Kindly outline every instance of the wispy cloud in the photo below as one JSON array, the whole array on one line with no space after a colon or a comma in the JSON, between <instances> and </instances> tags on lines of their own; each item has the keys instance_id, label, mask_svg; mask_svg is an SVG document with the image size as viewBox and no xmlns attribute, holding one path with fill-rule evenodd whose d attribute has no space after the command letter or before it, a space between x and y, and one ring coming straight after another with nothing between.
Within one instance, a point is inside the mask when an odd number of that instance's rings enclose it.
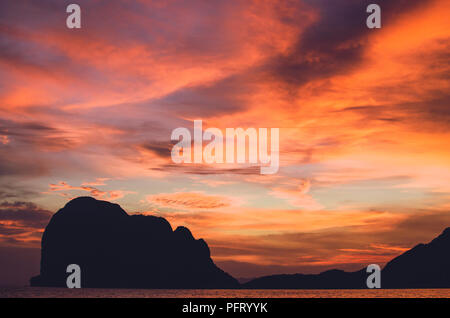
<instances>
[{"instance_id":1,"label":"wispy cloud","mask_svg":"<svg viewBox=\"0 0 450 318\"><path fill-rule=\"evenodd\" d=\"M152 195L148 195L146 198L149 203L152 203L162 207L179 209L194 210L201 209L199 210L207 209L207 210L224 208L226 207L230 207L233 201L233 199L225 197L226 196L211 195L200 192L176 192L174 193L163 193Z\"/></svg>"},{"instance_id":2,"label":"wispy cloud","mask_svg":"<svg viewBox=\"0 0 450 318\"><path fill-rule=\"evenodd\" d=\"M100 183L98 178L96 181L87 184L91 184L90 186L85 183L80 186L70 186L67 182L61 181L56 184L49 184L49 193L56 192L61 195L70 199L71 199L77 196L76 192L86 192L90 195L96 198L104 200L116 200L121 198L125 196L126 194L133 193L132 191L116 190L109 190L103 191L91 185L104 185L104 183ZM107 179L99 179L104 181Z\"/></svg>"},{"instance_id":3,"label":"wispy cloud","mask_svg":"<svg viewBox=\"0 0 450 318\"><path fill-rule=\"evenodd\" d=\"M41 235L52 214L50 211L40 208L32 202L9 202L5 201L5 202L0 203L0 242L6 245L39 246Z\"/></svg>"}]
</instances>

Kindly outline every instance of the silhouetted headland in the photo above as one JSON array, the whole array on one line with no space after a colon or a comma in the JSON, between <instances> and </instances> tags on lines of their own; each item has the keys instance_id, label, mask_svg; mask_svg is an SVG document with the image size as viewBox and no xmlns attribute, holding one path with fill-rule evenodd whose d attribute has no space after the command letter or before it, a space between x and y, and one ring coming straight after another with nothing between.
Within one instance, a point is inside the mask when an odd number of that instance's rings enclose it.
<instances>
[{"instance_id":1,"label":"silhouetted headland","mask_svg":"<svg viewBox=\"0 0 450 318\"><path fill-rule=\"evenodd\" d=\"M382 271L382 287L384 279L384 288L450 288L450 227L448 227L437 237L427 244L419 244L397 257L388 262Z\"/></svg>"},{"instance_id":2,"label":"silhouetted headland","mask_svg":"<svg viewBox=\"0 0 450 318\"><path fill-rule=\"evenodd\" d=\"M258 289L354 289L367 288L366 281L368 275L365 268L355 272L346 272L339 270L331 270L318 274L292 274L267 276L254 279L242 284L216 266L210 256L210 249L203 239L196 240L187 227L178 227L174 232L168 221L161 217L138 215L128 215L119 205L86 197L80 197L69 202L52 217L42 237L41 263L40 275L30 279L31 286L65 287L67 276L66 269L69 264L78 264L81 269L81 287L114 288L135 288L200 289L205 288L224 289L235 288ZM443 233L429 243L418 245L387 263L381 273L381 288L450 288L450 228L446 228Z\"/></svg>"},{"instance_id":3,"label":"silhouetted headland","mask_svg":"<svg viewBox=\"0 0 450 318\"><path fill-rule=\"evenodd\" d=\"M46 228L42 238L41 263L40 275L30 279L31 286L66 287L67 274L66 269L69 264L78 264L81 269L81 287L114 288L236 288L240 285L234 278L217 267L210 257L210 249L203 239L195 240L188 228L178 227L174 232L168 221L161 217L138 215L129 215L118 205L88 197L79 197L69 202L52 217Z\"/></svg>"},{"instance_id":4,"label":"silhouetted headland","mask_svg":"<svg viewBox=\"0 0 450 318\"><path fill-rule=\"evenodd\" d=\"M436 238L427 244L420 244L388 262L381 272L381 288L450 288L450 228L447 228ZM355 272L346 272L339 270L332 270L314 275L295 274L287 275L273 275L254 279L242 285L243 288L254 289L354 289L367 288L366 281L368 275L365 268Z\"/></svg>"}]
</instances>

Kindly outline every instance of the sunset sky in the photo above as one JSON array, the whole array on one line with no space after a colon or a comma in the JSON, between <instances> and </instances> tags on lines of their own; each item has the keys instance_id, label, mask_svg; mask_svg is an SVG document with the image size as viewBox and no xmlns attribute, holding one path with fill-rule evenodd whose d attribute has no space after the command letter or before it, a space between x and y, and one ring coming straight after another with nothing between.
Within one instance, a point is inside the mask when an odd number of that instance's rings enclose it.
<instances>
[{"instance_id":1,"label":"sunset sky","mask_svg":"<svg viewBox=\"0 0 450 318\"><path fill-rule=\"evenodd\" d=\"M214 263L237 278L280 273L314 273L333 268L356 270L371 263L382 264L420 242L428 242L450 224L450 0L388 0L210 1L109 1L9 0L0 2L0 241L1 283L23 282L13 263L25 259L27 268L21 272L38 271L40 239L50 216L69 200L82 195L119 203L126 212L164 216L173 226L186 225L195 237L207 240ZM261 176L259 166L247 164L174 164L171 158L171 131L178 127L192 128L194 119L203 119L203 127L280 128L280 168L277 174ZM82 9L82 29L66 28L66 5L76 2ZM382 29L367 29L367 4L378 3L382 11Z\"/></svg>"}]
</instances>

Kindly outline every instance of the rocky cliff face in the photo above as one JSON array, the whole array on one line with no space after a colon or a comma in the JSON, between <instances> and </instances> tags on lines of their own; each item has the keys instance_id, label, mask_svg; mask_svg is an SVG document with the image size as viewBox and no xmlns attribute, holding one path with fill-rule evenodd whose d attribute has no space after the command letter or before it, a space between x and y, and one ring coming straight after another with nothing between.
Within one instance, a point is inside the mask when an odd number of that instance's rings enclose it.
<instances>
[{"instance_id":1,"label":"rocky cliff face","mask_svg":"<svg viewBox=\"0 0 450 318\"><path fill-rule=\"evenodd\" d=\"M178 227L174 232L168 221L163 218L153 216L129 215L118 205L88 197L81 197L71 201L54 215L47 226L42 238L41 267L40 275L31 279L31 286L66 286L66 269L69 264L78 264L81 269L82 287L113 288L235 288L240 285L234 278L224 272L213 263L208 246L203 239L195 240L188 228Z\"/></svg>"}]
</instances>

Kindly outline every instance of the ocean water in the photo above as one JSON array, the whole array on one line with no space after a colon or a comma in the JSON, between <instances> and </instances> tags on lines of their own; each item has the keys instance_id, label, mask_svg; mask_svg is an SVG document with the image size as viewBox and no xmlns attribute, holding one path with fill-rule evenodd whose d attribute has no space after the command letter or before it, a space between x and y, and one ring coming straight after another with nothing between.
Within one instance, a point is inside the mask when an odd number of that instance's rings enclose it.
<instances>
[{"instance_id":1,"label":"ocean water","mask_svg":"<svg viewBox=\"0 0 450 318\"><path fill-rule=\"evenodd\" d=\"M48 298L154 298L450 298L450 289L374 289L352 290L190 290L160 289L93 289L89 288L83 289L28 287L0 288L0 298L37 298L41 297Z\"/></svg>"}]
</instances>

